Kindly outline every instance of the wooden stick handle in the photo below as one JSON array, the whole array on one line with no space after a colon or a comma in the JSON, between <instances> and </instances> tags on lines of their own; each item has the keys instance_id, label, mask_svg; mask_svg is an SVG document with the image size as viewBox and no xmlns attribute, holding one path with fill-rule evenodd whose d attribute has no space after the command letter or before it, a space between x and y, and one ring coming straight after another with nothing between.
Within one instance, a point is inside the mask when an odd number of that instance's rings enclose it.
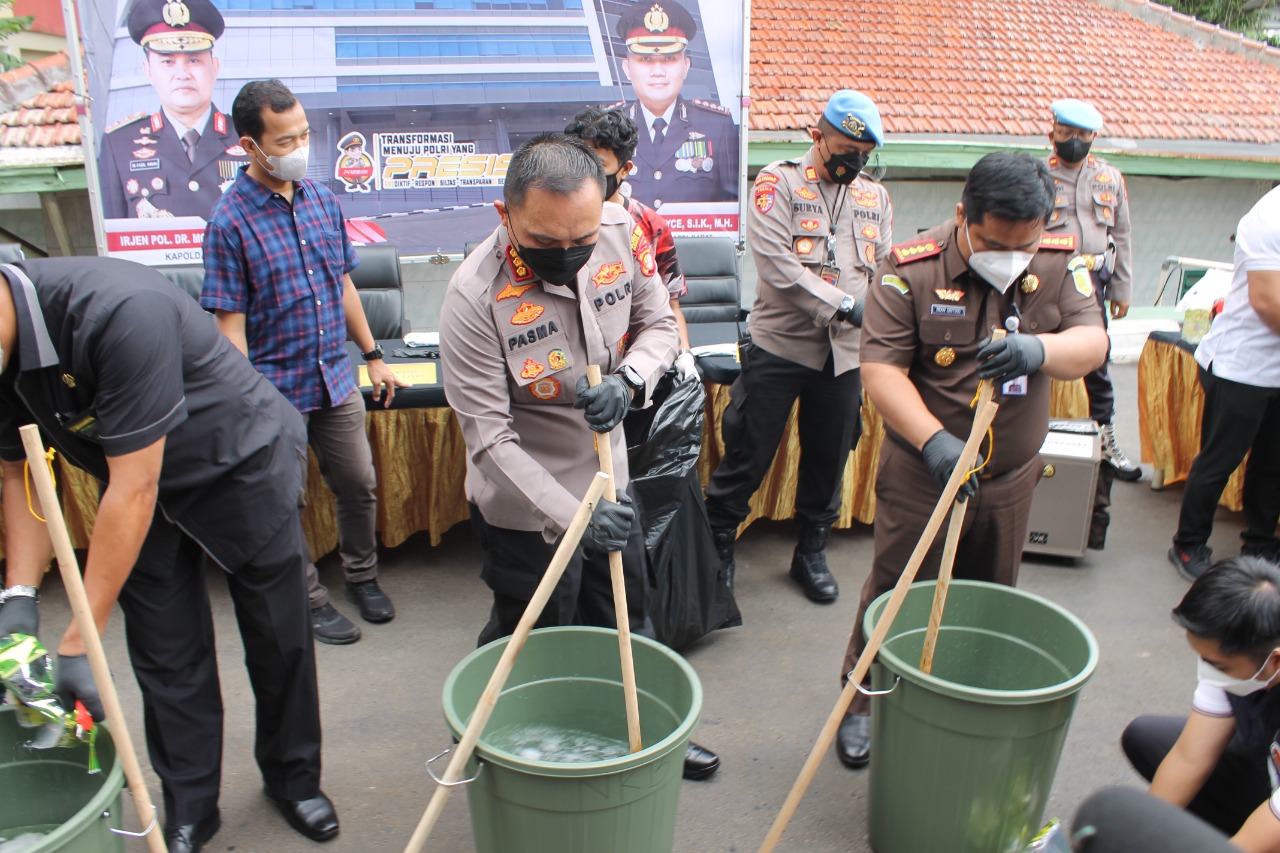
<instances>
[{"instance_id":1,"label":"wooden stick handle","mask_svg":"<svg viewBox=\"0 0 1280 853\"><path fill-rule=\"evenodd\" d=\"M900 609L927 553L967 473L967 468L958 465L945 486L925 529L886 605L835 706L826 721L798 776L758 853L772 853L796 810L831 744L847 710ZM963 459L974 456L999 406L988 400L984 405L980 404L973 428L962 453Z\"/></svg>"},{"instance_id":2,"label":"wooden stick handle","mask_svg":"<svg viewBox=\"0 0 1280 853\"><path fill-rule=\"evenodd\" d=\"M924 645L919 667L924 674L931 674L939 630L948 592L959 541L968 504L967 501L958 501L953 506L942 557Z\"/></svg>"},{"instance_id":3,"label":"wooden stick handle","mask_svg":"<svg viewBox=\"0 0 1280 853\"><path fill-rule=\"evenodd\" d=\"M591 483L552 559L504 650L496 666L443 775L444 784L438 785L404 852L420 853L439 817L452 790L451 784L459 780L492 713L518 656L575 551L608 481L607 475L599 472Z\"/></svg>"},{"instance_id":4,"label":"wooden stick handle","mask_svg":"<svg viewBox=\"0 0 1280 853\"><path fill-rule=\"evenodd\" d=\"M629 623L629 611L621 552L610 552L608 558L618 634L629 746L631 753L639 752L643 748L639 716L637 688ZM604 497L611 501L616 501L616 486L613 475L612 446L609 433L596 433L595 437L601 469L609 478ZM602 380L599 365L587 365L587 375L590 386L598 386Z\"/></svg>"},{"instance_id":5,"label":"wooden stick handle","mask_svg":"<svg viewBox=\"0 0 1280 853\"><path fill-rule=\"evenodd\" d=\"M39 432L35 425L25 425L20 430L29 465L29 470L42 506L63 582L73 614L85 644L90 667L111 729L110 733L121 761L140 824L144 829L146 842L151 853L167 853L156 812L149 794L108 664L64 519Z\"/></svg>"},{"instance_id":6,"label":"wooden stick handle","mask_svg":"<svg viewBox=\"0 0 1280 853\"><path fill-rule=\"evenodd\" d=\"M933 599L925 642L922 651L919 667L925 674L931 674L938 635L944 610L965 512L967 511L967 501L956 502L952 509L951 521L946 538ZM982 379L979 383L976 407L981 407L994 397L994 385L990 380ZM975 464L976 457L962 455L956 466L968 472ZM1005 338L1005 330L997 329L992 331L992 341ZM978 413L975 408L975 422Z\"/></svg>"}]
</instances>

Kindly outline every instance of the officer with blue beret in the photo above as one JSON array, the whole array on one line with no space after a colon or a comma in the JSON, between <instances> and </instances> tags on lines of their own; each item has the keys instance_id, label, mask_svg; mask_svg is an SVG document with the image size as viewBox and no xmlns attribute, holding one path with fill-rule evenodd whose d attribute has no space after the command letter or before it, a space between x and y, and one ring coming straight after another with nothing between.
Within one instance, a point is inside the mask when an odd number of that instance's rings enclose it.
<instances>
[{"instance_id":1,"label":"officer with blue beret","mask_svg":"<svg viewBox=\"0 0 1280 853\"><path fill-rule=\"evenodd\" d=\"M626 48L622 66L635 91L635 100L610 106L624 110L640 131L632 172L628 180L633 197L657 209L671 202L720 202L738 199L739 128L732 122L730 111L717 102L686 98L680 93L692 63L687 52L699 28L690 12L672 0L651 0L634 4L617 21L616 31Z\"/></svg>"},{"instance_id":2,"label":"officer with blue beret","mask_svg":"<svg viewBox=\"0 0 1280 853\"><path fill-rule=\"evenodd\" d=\"M1094 291L1106 321L1126 317L1131 298L1132 262L1130 217L1125 180L1118 169L1089 151L1103 125L1103 117L1091 103L1070 97L1052 102L1053 125L1049 135L1054 151L1046 160L1055 184L1055 207L1047 227L1046 235L1071 244L1068 248L1083 258L1094 280ZM1117 444L1114 431L1114 393L1106 362L1084 378L1092 419L1099 424L1104 457L1109 465L1103 467L1108 494L1112 477L1134 482L1141 477L1141 468L1128 459ZM1100 547L1105 538L1105 523L1096 537L1091 534L1091 547Z\"/></svg>"},{"instance_id":3,"label":"officer with blue beret","mask_svg":"<svg viewBox=\"0 0 1280 853\"><path fill-rule=\"evenodd\" d=\"M230 186L240 165L249 160L228 118L213 105L212 96L220 64L212 49L224 30L223 17L210 0L138 0L129 8L126 24L131 37L143 50L142 66L160 101L160 109L150 114L139 113L107 129L99 159L104 215L106 219L193 216L207 217L225 189Z\"/></svg>"},{"instance_id":4,"label":"officer with blue beret","mask_svg":"<svg viewBox=\"0 0 1280 853\"><path fill-rule=\"evenodd\" d=\"M724 576L733 577L735 533L750 511L749 502L769 469L796 400L801 454L796 495L797 543L788 572L806 598L823 604L835 601L840 591L823 552L839 512L844 469L860 435L860 349L862 314L869 282L892 246L892 207L887 190L862 171L871 152L883 142L883 124L872 98L850 89L833 94L809 134L813 144L800 158L776 161L759 171L746 214L748 240L759 278L749 324L751 339L722 424L725 452L706 490L707 511Z\"/></svg>"}]
</instances>

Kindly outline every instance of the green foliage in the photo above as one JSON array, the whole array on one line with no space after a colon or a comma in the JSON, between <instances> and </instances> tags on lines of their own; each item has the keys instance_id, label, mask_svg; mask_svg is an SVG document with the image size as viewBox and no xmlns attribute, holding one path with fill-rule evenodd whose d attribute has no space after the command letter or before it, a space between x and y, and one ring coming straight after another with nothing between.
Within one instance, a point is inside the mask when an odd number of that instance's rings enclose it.
<instances>
[{"instance_id":1,"label":"green foliage","mask_svg":"<svg viewBox=\"0 0 1280 853\"><path fill-rule=\"evenodd\" d=\"M1168 0L1170 5L1176 10L1193 16L1203 21L1216 24L1228 29L1249 34L1258 26L1263 15L1265 4L1261 4L1256 0Z\"/></svg>"},{"instance_id":2,"label":"green foliage","mask_svg":"<svg viewBox=\"0 0 1280 853\"><path fill-rule=\"evenodd\" d=\"M10 36L28 29L34 21L34 16L8 16L0 18L0 45ZM11 70L25 63L17 57L5 52L0 52L0 70L6 71ZM13 0L0 0L0 9L11 10Z\"/></svg>"}]
</instances>

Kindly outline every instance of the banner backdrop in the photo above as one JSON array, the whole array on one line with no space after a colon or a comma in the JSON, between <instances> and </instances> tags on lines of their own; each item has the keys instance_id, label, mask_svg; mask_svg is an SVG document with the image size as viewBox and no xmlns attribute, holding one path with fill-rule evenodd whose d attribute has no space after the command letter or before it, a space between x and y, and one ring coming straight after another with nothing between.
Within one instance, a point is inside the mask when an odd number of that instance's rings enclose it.
<instances>
[{"instance_id":1,"label":"banner backdrop","mask_svg":"<svg viewBox=\"0 0 1280 853\"><path fill-rule=\"evenodd\" d=\"M259 0L81 0L81 8L108 254L155 265L200 262L205 218L252 154L241 146L230 106L245 81L276 77L298 95L312 127L308 176L337 193L356 243L394 242L403 255L457 252L491 232L510 155L521 143L547 130L561 130L584 105L617 106L642 125L635 170L627 181L635 197L658 208L678 233L738 235L743 0ZM639 46L675 33L689 43L678 57L642 55L626 48L627 37Z\"/></svg>"}]
</instances>

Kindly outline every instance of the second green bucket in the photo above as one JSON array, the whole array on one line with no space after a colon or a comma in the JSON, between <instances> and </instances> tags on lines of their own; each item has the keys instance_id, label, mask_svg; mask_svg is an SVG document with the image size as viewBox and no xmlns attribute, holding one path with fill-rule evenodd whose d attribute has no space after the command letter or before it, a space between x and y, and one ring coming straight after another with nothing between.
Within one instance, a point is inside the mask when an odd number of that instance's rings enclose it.
<instances>
[{"instance_id":1,"label":"second green bucket","mask_svg":"<svg viewBox=\"0 0 1280 853\"><path fill-rule=\"evenodd\" d=\"M1079 693L1097 664L1097 645L1088 628L1068 611L1042 598L1010 587L970 581L951 582L931 675L918 669L936 584L932 581L913 584L872 669L873 689L892 691L873 700L873 757L870 776L870 842L876 853L1020 853L1038 830ZM871 603L863 628L869 637L891 593Z\"/></svg>"},{"instance_id":2,"label":"second green bucket","mask_svg":"<svg viewBox=\"0 0 1280 853\"><path fill-rule=\"evenodd\" d=\"M476 753L484 767L471 760L468 774L478 778L467 786L477 853L670 853L673 843L685 748L701 713L701 686L695 672L683 658L658 642L632 635L644 750L616 758L580 763L546 761L506 752L480 738ZM625 742L627 735L617 632L601 628L564 627L533 630L518 658L486 728L488 734L515 725L545 726L582 731ZM504 638L474 651L454 668L444 687L444 715L455 737L460 737L508 641Z\"/></svg>"}]
</instances>

